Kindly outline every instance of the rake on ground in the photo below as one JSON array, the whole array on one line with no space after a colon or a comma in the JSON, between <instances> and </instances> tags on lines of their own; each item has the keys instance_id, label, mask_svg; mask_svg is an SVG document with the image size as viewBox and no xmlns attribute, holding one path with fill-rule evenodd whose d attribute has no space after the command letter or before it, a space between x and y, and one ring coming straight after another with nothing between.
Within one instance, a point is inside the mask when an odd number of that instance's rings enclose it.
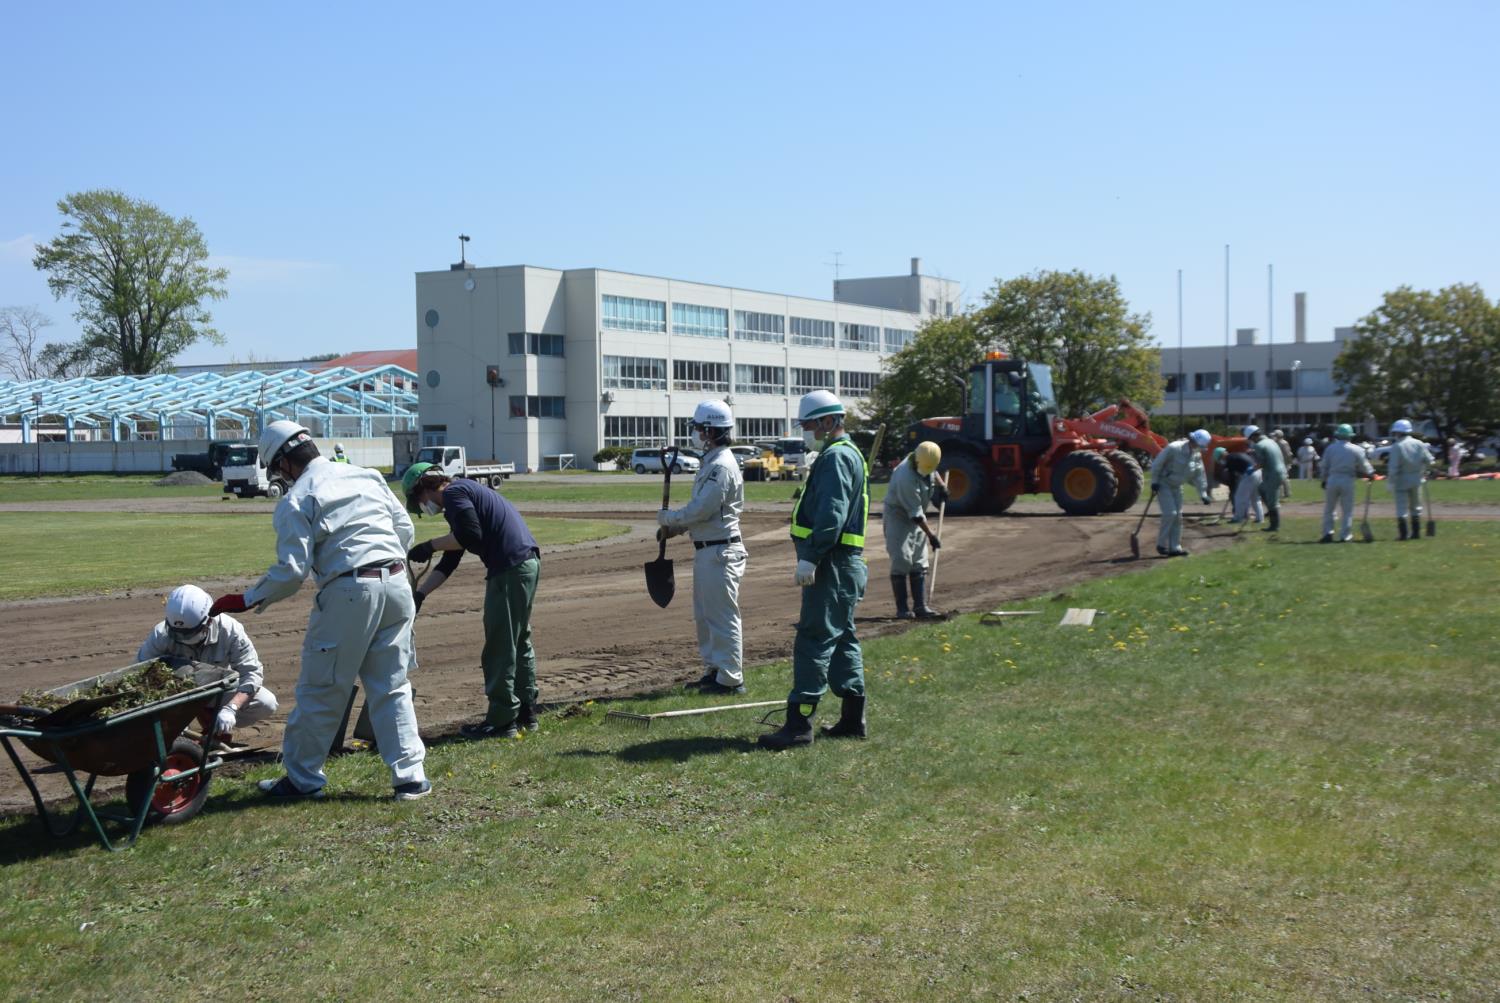
<instances>
[{"instance_id":1,"label":"rake on ground","mask_svg":"<svg viewBox=\"0 0 1500 1003\"><path fill-rule=\"evenodd\" d=\"M787 701L775 700L732 704L658 712L650 714L643 714L614 710L608 711L606 717L626 724L649 729L653 722L664 719L705 715L727 711L771 707L784 707Z\"/></svg>"}]
</instances>

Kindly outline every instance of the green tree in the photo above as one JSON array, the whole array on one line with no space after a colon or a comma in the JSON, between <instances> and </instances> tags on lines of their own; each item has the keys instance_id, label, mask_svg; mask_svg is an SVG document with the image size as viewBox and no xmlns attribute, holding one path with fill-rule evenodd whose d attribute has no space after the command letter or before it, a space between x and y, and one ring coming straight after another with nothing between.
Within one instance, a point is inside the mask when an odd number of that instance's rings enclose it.
<instances>
[{"instance_id":1,"label":"green tree","mask_svg":"<svg viewBox=\"0 0 1500 1003\"><path fill-rule=\"evenodd\" d=\"M974 314L959 314L954 316L934 319L923 325L910 343L886 359L880 381L853 426L876 430L882 423L888 428L882 455L889 459L905 447L904 431L910 423L928 417L962 414L965 408L965 380L969 368L982 358L990 345Z\"/></svg>"},{"instance_id":2,"label":"green tree","mask_svg":"<svg viewBox=\"0 0 1500 1003\"><path fill-rule=\"evenodd\" d=\"M1067 272L1043 271L995 283L977 316L987 343L997 344L1019 358L1052 366L1060 415L1081 416L1126 396L1147 409L1157 407L1164 397L1158 350L1149 338L1150 316L1131 312L1115 277L1099 278L1076 270Z\"/></svg>"},{"instance_id":3,"label":"green tree","mask_svg":"<svg viewBox=\"0 0 1500 1003\"><path fill-rule=\"evenodd\" d=\"M48 275L48 284L56 299L72 298L83 337L68 350L96 374L136 374L163 371L174 356L201 338L220 344L223 338L212 328L205 302L224 298L228 271L208 266L209 253L201 232L191 218L175 218L151 203L134 199L114 190L95 190L72 194L59 201L58 208L64 219L60 236L37 247L32 264Z\"/></svg>"},{"instance_id":4,"label":"green tree","mask_svg":"<svg viewBox=\"0 0 1500 1003\"><path fill-rule=\"evenodd\" d=\"M1345 347L1334 363L1334 378L1346 396L1346 407L1356 415L1372 414L1384 424L1400 416L1431 420L1443 435L1459 430L1488 429L1500 421L1500 304L1489 301L1479 286L1459 284L1433 292L1403 286L1384 295L1382 304L1356 325L1357 339Z\"/></svg>"}]
</instances>

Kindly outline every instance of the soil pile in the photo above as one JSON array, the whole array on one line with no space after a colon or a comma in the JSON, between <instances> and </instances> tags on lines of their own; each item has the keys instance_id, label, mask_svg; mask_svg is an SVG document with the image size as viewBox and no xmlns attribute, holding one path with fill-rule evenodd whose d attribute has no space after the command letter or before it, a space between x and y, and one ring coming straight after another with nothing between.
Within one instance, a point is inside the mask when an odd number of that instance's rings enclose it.
<instances>
[{"instance_id":1,"label":"soil pile","mask_svg":"<svg viewBox=\"0 0 1500 1003\"><path fill-rule=\"evenodd\" d=\"M217 483L198 471L176 471L162 478L152 482L154 486L201 486Z\"/></svg>"}]
</instances>

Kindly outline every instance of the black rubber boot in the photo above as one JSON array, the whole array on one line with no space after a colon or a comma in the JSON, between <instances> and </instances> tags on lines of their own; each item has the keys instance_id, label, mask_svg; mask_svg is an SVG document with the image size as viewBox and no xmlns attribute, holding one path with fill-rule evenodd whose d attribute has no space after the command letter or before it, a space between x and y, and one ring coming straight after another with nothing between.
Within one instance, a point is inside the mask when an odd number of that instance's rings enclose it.
<instances>
[{"instance_id":1,"label":"black rubber boot","mask_svg":"<svg viewBox=\"0 0 1500 1003\"><path fill-rule=\"evenodd\" d=\"M1274 533L1279 531L1280 518L1279 509L1273 509L1268 512L1267 516L1269 525L1267 526L1265 531Z\"/></svg>"},{"instance_id":2,"label":"black rubber boot","mask_svg":"<svg viewBox=\"0 0 1500 1003\"><path fill-rule=\"evenodd\" d=\"M1417 540L1421 539L1421 524L1420 517L1413 516L1409 518L1411 526L1410 531L1409 540Z\"/></svg>"},{"instance_id":3,"label":"black rubber boot","mask_svg":"<svg viewBox=\"0 0 1500 1003\"><path fill-rule=\"evenodd\" d=\"M1398 518L1398 524L1399 540L1404 541L1408 539L1407 525L1405 519Z\"/></svg>"},{"instance_id":4,"label":"black rubber boot","mask_svg":"<svg viewBox=\"0 0 1500 1003\"><path fill-rule=\"evenodd\" d=\"M821 728L822 736L829 738L865 738L867 734L864 712L866 699L864 695L848 695L842 697L841 714L837 723Z\"/></svg>"},{"instance_id":5,"label":"black rubber boot","mask_svg":"<svg viewBox=\"0 0 1500 1003\"><path fill-rule=\"evenodd\" d=\"M811 719L817 704L789 702L787 706L786 720L781 729L776 732L760 736L758 743L761 747L774 751L778 751L794 747L811 745L815 737Z\"/></svg>"},{"instance_id":6,"label":"black rubber boot","mask_svg":"<svg viewBox=\"0 0 1500 1003\"><path fill-rule=\"evenodd\" d=\"M912 572L909 576L913 610L917 619L943 619L943 614L929 607L926 601L926 571Z\"/></svg>"},{"instance_id":7,"label":"black rubber boot","mask_svg":"<svg viewBox=\"0 0 1500 1003\"><path fill-rule=\"evenodd\" d=\"M906 578L901 575L890 575L896 608L896 617L903 619L912 618L913 615L909 609L907 583Z\"/></svg>"},{"instance_id":8,"label":"black rubber boot","mask_svg":"<svg viewBox=\"0 0 1500 1003\"><path fill-rule=\"evenodd\" d=\"M528 702L522 702L516 721L517 728L527 731L534 732L539 729L539 722L533 705Z\"/></svg>"}]
</instances>

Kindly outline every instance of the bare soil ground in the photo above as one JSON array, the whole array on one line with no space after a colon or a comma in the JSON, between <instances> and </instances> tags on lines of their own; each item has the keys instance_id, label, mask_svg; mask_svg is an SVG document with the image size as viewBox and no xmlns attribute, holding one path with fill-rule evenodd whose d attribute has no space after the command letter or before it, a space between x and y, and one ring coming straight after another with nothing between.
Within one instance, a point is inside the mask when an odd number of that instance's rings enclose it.
<instances>
[{"instance_id":1,"label":"bare soil ground","mask_svg":"<svg viewBox=\"0 0 1500 1003\"><path fill-rule=\"evenodd\" d=\"M546 552L533 620L541 698L546 705L645 693L691 680L699 674L691 600L693 551L686 540L673 540L667 555L676 561L677 597L667 610L659 610L645 594L642 564L657 556L645 507L538 506L534 514L573 515L631 522L635 531L625 537ZM950 519L946 524L934 606L963 613L989 609L1082 580L1150 565L1129 560L1128 537L1137 519L1130 515L1069 519L1041 501L1023 503L1005 517ZM0 698L12 698L25 690L59 685L129 664L142 638L160 617L166 590L148 590L98 597L20 602L0 607ZM483 713L479 652L482 642L483 568L471 558L425 605L416 625L420 665L413 675L419 721L426 737L446 736ZM747 664L789 657L800 597L791 575L795 561L786 532L788 505L764 505L747 515L743 529L751 559L741 594ZM297 597L243 618L265 666L266 682L282 703L274 720L236 736L256 747L278 748L285 715L293 703L300 647L313 590L308 585ZM869 593L858 612L865 637L906 629L911 621L895 621L879 522L871 521ZM1191 520L1184 539L1194 549L1225 545L1233 535L1229 526L1199 527ZM0 774L0 811L29 803L18 779L8 769ZM1152 555L1156 522L1153 517L1142 531L1142 553ZM203 584L215 593L251 584L231 581ZM45 777L50 792L65 790L60 776Z\"/></svg>"}]
</instances>

